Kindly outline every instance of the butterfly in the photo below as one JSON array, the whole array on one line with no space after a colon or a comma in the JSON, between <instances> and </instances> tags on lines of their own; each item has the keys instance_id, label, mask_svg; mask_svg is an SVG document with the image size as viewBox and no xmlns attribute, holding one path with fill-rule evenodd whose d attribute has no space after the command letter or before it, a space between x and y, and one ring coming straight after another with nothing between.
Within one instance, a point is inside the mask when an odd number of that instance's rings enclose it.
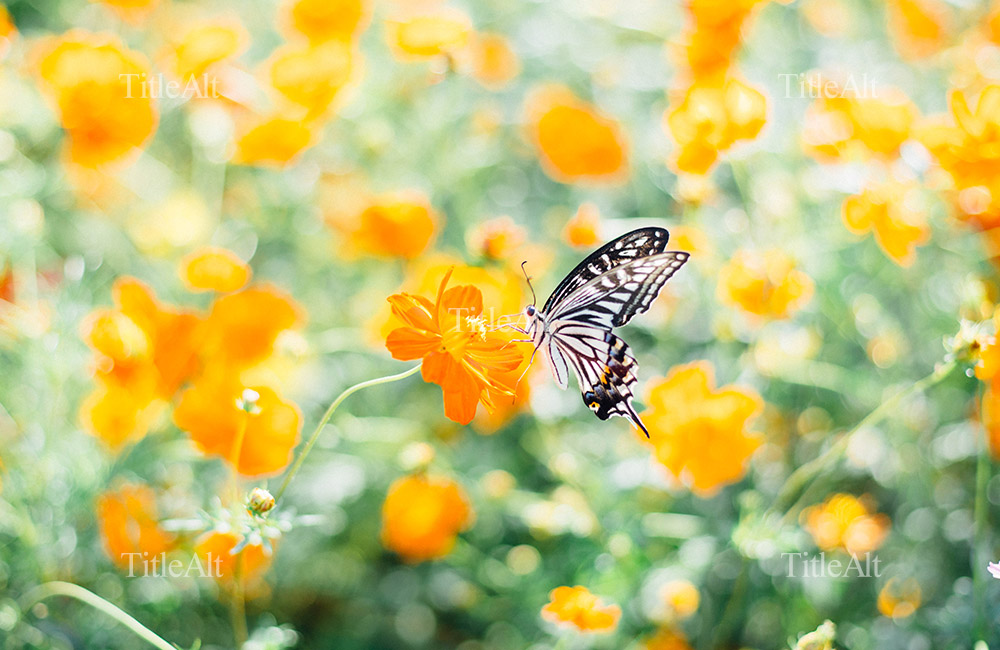
<instances>
[{"instance_id":1,"label":"butterfly","mask_svg":"<svg viewBox=\"0 0 1000 650\"><path fill-rule=\"evenodd\" d=\"M522 330L534 346L534 353L543 350L557 384L564 389L568 386L568 367L573 369L585 404L603 421L614 415L626 417L649 437L649 433L631 404L638 365L627 344L611 330L628 323L634 315L647 311L665 283L690 258L687 252L665 250L669 237L668 231L657 226L634 230L606 244L581 261L559 284L540 309L536 308L532 286L533 303L524 309L528 325Z\"/></svg>"}]
</instances>

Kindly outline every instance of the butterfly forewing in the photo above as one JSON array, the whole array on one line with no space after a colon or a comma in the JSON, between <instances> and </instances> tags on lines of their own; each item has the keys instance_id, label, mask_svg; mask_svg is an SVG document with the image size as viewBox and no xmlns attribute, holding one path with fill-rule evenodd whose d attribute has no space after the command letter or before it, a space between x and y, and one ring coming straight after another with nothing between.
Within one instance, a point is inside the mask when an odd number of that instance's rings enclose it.
<instances>
[{"instance_id":1,"label":"butterfly forewing","mask_svg":"<svg viewBox=\"0 0 1000 650\"><path fill-rule=\"evenodd\" d=\"M656 227L648 227L630 232L598 249L578 264L560 283L552 293L542 308L543 312L548 313L566 296L593 279L625 263L664 251L669 238L668 230Z\"/></svg>"}]
</instances>

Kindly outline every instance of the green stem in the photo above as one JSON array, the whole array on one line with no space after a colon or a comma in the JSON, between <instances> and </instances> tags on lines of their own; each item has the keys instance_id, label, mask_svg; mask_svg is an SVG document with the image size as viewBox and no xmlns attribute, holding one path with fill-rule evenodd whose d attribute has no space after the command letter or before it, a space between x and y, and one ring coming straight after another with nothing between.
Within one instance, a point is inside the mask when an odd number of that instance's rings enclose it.
<instances>
[{"instance_id":1,"label":"green stem","mask_svg":"<svg viewBox=\"0 0 1000 650\"><path fill-rule=\"evenodd\" d=\"M378 378L365 381L352 386L343 391L330 405L313 431L304 447L287 473L278 491L275 495L275 500L279 501L305 459L317 441L323 429L341 403L348 397L354 393L365 388L404 379L420 371L421 365L417 365L409 370L393 375Z\"/></svg>"},{"instance_id":2,"label":"green stem","mask_svg":"<svg viewBox=\"0 0 1000 650\"><path fill-rule=\"evenodd\" d=\"M246 643L248 636L248 630L245 609L245 587L244 583L245 573L245 554L241 551L237 557L235 569L233 592L231 596L230 608L231 620L236 649L241 648Z\"/></svg>"},{"instance_id":3,"label":"green stem","mask_svg":"<svg viewBox=\"0 0 1000 650\"><path fill-rule=\"evenodd\" d=\"M802 498L789 507L797 495L810 485L820 473L844 454L854 434L881 421L895 410L902 401L911 396L929 388L947 377L958 364L957 361L951 361L939 366L930 374L889 398L873 410L852 428L843 434L824 453L795 470L785 481L770 511L782 511L788 508L782 519L783 524L793 517L801 504Z\"/></svg>"},{"instance_id":4,"label":"green stem","mask_svg":"<svg viewBox=\"0 0 1000 650\"><path fill-rule=\"evenodd\" d=\"M988 560L988 510L987 491L991 466L988 433L983 425L977 443L976 489L974 505L974 531L971 551L975 620L975 639L985 640L987 613L985 567Z\"/></svg>"},{"instance_id":5,"label":"green stem","mask_svg":"<svg viewBox=\"0 0 1000 650\"><path fill-rule=\"evenodd\" d=\"M32 589L22 597L20 604L22 611L27 611L35 604L45 599L55 596L63 596L76 599L106 614L153 646L162 650L177 650L177 647L169 643L143 625L133 617L121 609L90 591L75 584L59 581L54 581L42 584Z\"/></svg>"}]
</instances>

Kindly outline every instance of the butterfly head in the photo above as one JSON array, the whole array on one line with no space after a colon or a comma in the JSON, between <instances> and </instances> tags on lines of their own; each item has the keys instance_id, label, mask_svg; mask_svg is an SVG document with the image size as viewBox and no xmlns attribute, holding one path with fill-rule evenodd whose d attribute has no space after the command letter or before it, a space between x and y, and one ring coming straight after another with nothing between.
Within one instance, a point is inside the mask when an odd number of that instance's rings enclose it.
<instances>
[{"instance_id":1,"label":"butterfly head","mask_svg":"<svg viewBox=\"0 0 1000 650\"><path fill-rule=\"evenodd\" d=\"M530 318L534 318L537 312L537 310L534 304L530 304L525 307L524 313Z\"/></svg>"}]
</instances>

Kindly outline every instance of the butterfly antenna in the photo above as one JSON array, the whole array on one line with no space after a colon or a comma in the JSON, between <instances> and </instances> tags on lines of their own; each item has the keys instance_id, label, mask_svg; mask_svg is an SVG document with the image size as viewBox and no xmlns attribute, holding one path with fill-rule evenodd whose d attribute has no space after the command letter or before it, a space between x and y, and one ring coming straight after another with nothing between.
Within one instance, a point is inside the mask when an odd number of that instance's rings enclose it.
<instances>
[{"instance_id":1,"label":"butterfly antenna","mask_svg":"<svg viewBox=\"0 0 1000 650\"><path fill-rule=\"evenodd\" d=\"M531 280L526 271L525 266L527 263L526 259L521 265L522 271L530 290L532 294L532 305L535 305L537 301L533 287L531 283Z\"/></svg>"}]
</instances>

